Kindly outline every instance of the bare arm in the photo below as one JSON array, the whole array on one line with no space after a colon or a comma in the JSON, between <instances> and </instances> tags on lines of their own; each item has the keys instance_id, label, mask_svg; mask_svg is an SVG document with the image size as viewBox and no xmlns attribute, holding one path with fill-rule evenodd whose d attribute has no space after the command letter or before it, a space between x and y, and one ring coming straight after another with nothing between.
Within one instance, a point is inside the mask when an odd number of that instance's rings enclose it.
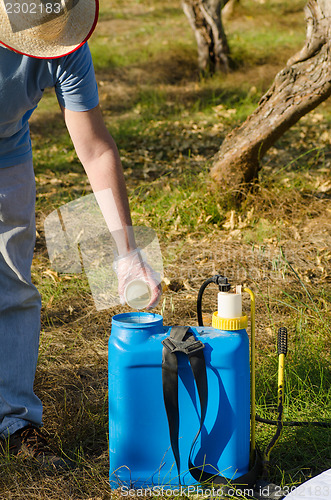
<instances>
[{"instance_id":1,"label":"bare arm","mask_svg":"<svg viewBox=\"0 0 331 500\"><path fill-rule=\"evenodd\" d=\"M117 244L119 253L124 254L136 247L131 227L132 223L131 219L128 199L122 167L118 151L115 143L108 131L106 127L99 107L95 108L85 112L80 112L72 111L62 108L64 119L78 156L87 174L94 193L110 189L116 206L116 214L113 214L113 218L114 230L113 235ZM121 227L124 231L118 231Z\"/></svg>"},{"instance_id":2,"label":"bare arm","mask_svg":"<svg viewBox=\"0 0 331 500\"><path fill-rule=\"evenodd\" d=\"M104 217L117 245L118 252L121 257L118 263L117 268L119 283L119 294L123 301L125 287L132 279L142 279L149 284L151 291L150 302L148 308L155 307L159 301L162 291L159 279L151 267L143 261L139 251L132 252L136 247L132 226L129 205L123 172L118 150L104 123L99 106L89 111L83 112L75 112L62 108L66 125L71 137L77 154L84 167L97 200L107 209L103 210Z\"/></svg>"}]
</instances>

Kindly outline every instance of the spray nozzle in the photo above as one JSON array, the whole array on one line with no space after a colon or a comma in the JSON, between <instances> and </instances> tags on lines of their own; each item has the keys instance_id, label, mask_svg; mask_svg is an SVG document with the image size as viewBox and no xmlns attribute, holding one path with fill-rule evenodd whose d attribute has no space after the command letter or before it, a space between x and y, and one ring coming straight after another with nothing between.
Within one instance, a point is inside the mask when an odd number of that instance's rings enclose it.
<instances>
[{"instance_id":1,"label":"spray nozzle","mask_svg":"<svg viewBox=\"0 0 331 500\"><path fill-rule=\"evenodd\" d=\"M220 275L216 275L212 277L213 282L219 286L219 291L222 292L229 292L229 291L231 287L230 283L228 281L227 277Z\"/></svg>"}]
</instances>

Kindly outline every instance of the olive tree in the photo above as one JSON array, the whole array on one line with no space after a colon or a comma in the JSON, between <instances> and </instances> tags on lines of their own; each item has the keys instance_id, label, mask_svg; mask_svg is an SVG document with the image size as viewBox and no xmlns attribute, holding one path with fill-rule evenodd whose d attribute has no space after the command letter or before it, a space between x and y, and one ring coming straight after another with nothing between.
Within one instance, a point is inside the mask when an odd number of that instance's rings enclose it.
<instances>
[{"instance_id":1,"label":"olive tree","mask_svg":"<svg viewBox=\"0 0 331 500\"><path fill-rule=\"evenodd\" d=\"M182 0L182 4L183 10L188 19L196 38L198 50L198 59L199 69L203 72L213 73L218 71L229 72L229 49L226 36L223 28L221 11L223 7L229 0Z\"/></svg>"},{"instance_id":2,"label":"olive tree","mask_svg":"<svg viewBox=\"0 0 331 500\"><path fill-rule=\"evenodd\" d=\"M221 189L232 189L238 186L246 187L257 179L261 159L268 149L293 125L304 115L316 107L331 95L331 0L309 0L305 8L307 28L305 44L299 52L289 59L286 65L276 76L270 88L261 99L256 110L251 114L241 126L234 130L225 138L215 159L211 172L211 176L219 185Z\"/></svg>"}]
</instances>

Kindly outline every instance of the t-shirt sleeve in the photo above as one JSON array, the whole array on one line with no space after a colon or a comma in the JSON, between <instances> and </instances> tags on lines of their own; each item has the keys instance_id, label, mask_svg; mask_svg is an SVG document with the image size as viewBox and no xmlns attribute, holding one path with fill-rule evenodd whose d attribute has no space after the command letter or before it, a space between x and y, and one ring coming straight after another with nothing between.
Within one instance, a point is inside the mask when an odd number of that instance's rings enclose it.
<instances>
[{"instance_id":1,"label":"t-shirt sleeve","mask_svg":"<svg viewBox=\"0 0 331 500\"><path fill-rule=\"evenodd\" d=\"M91 54L87 43L74 52L60 59L57 67L55 85L55 90L59 103L65 108L74 111L86 111L92 109L98 105L99 101L97 85L94 70Z\"/></svg>"}]
</instances>

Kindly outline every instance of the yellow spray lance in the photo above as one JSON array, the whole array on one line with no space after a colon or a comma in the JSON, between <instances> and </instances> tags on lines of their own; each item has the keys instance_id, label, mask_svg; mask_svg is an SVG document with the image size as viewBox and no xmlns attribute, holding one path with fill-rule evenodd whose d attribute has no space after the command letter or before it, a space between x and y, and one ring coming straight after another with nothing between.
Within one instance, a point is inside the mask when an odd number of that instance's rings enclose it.
<instances>
[{"instance_id":1,"label":"yellow spray lance","mask_svg":"<svg viewBox=\"0 0 331 500\"><path fill-rule=\"evenodd\" d=\"M255 453L256 447L256 421L255 417L256 413L255 400L256 400L255 381L255 344L255 296L253 292L248 288L244 288L244 292L248 293L250 295L251 303L251 359L251 422L251 460Z\"/></svg>"},{"instance_id":2,"label":"yellow spray lance","mask_svg":"<svg viewBox=\"0 0 331 500\"><path fill-rule=\"evenodd\" d=\"M277 419L277 428L275 433L269 444L266 449L265 454L264 461L265 469L265 473L268 473L268 471L270 460L270 454L272 450L275 446L279 440L281 436L283 428L283 420L284 398L284 377L285 359L287 352L287 330L285 327L281 327L278 332L277 346L278 350L278 403L277 410L278 414Z\"/></svg>"}]
</instances>

